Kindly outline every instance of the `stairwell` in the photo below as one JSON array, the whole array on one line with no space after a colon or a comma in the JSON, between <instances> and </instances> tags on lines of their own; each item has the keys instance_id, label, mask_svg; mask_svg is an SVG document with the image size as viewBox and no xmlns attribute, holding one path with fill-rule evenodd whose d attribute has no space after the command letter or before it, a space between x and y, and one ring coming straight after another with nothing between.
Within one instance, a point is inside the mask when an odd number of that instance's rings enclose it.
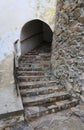
<instances>
[{"instance_id":1,"label":"stairwell","mask_svg":"<svg viewBox=\"0 0 84 130\"><path fill-rule=\"evenodd\" d=\"M34 119L47 114L55 113L59 111L67 109L75 106L78 104L78 100L77 99L73 99L70 94L66 91L64 87L60 86L56 81L56 79L51 70L51 44L43 43L44 44L40 46L25 54L20 58L19 63L19 67L17 70L17 77L19 81L19 88L22 99L23 105L24 107L25 119L31 121Z\"/></svg>"}]
</instances>

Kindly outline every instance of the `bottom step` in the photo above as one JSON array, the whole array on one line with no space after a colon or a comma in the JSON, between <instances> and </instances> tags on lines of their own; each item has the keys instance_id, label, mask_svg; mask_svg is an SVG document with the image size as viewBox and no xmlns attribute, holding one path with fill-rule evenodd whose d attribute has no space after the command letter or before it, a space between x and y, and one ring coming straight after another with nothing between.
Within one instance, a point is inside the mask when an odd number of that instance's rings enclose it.
<instances>
[{"instance_id":1,"label":"bottom step","mask_svg":"<svg viewBox=\"0 0 84 130\"><path fill-rule=\"evenodd\" d=\"M4 119L0 119L0 130L5 130L6 127L9 127L15 125L17 123L24 121L24 117L23 114L18 114L20 115L14 115L7 117L2 118ZM8 128L8 130L9 130L9 129Z\"/></svg>"},{"instance_id":2,"label":"bottom step","mask_svg":"<svg viewBox=\"0 0 84 130\"><path fill-rule=\"evenodd\" d=\"M26 120L31 121L33 121L33 119L43 116L48 114L55 113L59 111L63 110L76 106L78 104L78 100L74 99L70 100L66 100L52 103L54 104L52 105L47 105L47 104L44 106L39 106L29 107L25 107L25 116Z\"/></svg>"}]
</instances>

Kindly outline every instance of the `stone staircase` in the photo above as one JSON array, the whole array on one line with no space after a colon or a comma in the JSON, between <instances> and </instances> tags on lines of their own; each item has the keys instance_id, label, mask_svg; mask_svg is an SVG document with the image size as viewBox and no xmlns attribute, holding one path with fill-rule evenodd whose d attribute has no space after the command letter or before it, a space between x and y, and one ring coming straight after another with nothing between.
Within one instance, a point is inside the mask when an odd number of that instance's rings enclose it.
<instances>
[{"instance_id":1,"label":"stone staircase","mask_svg":"<svg viewBox=\"0 0 84 130\"><path fill-rule=\"evenodd\" d=\"M25 118L30 121L36 118L47 114L54 113L59 111L64 110L77 105L78 104L78 100L72 98L68 92L66 92L65 88L56 83L56 79L51 72L51 61L50 63L51 57L51 45L49 44L45 44L41 46L36 48L31 52L28 53L22 56L19 61L19 67L17 71L17 75L19 80L19 87L21 95L24 108L25 112Z\"/></svg>"}]
</instances>

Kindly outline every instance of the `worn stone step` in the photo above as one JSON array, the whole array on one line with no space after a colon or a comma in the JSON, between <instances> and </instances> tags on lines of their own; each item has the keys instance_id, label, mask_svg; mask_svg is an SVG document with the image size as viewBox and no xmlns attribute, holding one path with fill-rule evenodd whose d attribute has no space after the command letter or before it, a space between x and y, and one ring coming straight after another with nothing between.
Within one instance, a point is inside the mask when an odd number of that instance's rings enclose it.
<instances>
[{"instance_id":1,"label":"worn stone step","mask_svg":"<svg viewBox=\"0 0 84 130\"><path fill-rule=\"evenodd\" d=\"M44 55L40 55L40 53L37 55L24 55L20 58L24 59L22 58L31 59L38 59L42 58L43 59L52 57L51 56L48 52L47 56L46 54Z\"/></svg>"},{"instance_id":2,"label":"worn stone step","mask_svg":"<svg viewBox=\"0 0 84 130\"><path fill-rule=\"evenodd\" d=\"M21 64L23 63L19 64L19 67L23 67L27 68L25 67L34 69L37 68L47 68L51 67L51 64L30 64L32 63L28 64Z\"/></svg>"},{"instance_id":3,"label":"worn stone step","mask_svg":"<svg viewBox=\"0 0 84 130\"><path fill-rule=\"evenodd\" d=\"M47 58L41 59L43 58L35 59L31 59L24 58L20 59L20 61L25 62L26 61L30 62L34 63L32 62L37 62L48 61L49 63L50 59L51 58Z\"/></svg>"},{"instance_id":4,"label":"worn stone step","mask_svg":"<svg viewBox=\"0 0 84 130\"><path fill-rule=\"evenodd\" d=\"M47 75L52 76L53 74L49 72L39 71L17 71L17 75L20 76L49 76Z\"/></svg>"},{"instance_id":5,"label":"worn stone step","mask_svg":"<svg viewBox=\"0 0 84 130\"><path fill-rule=\"evenodd\" d=\"M41 65L47 65L51 64L50 60L49 62L39 62L41 61L37 62L31 64L31 62L26 62L28 61L25 62L20 62L20 64L25 65L31 66L35 66L38 65L36 66Z\"/></svg>"},{"instance_id":6,"label":"worn stone step","mask_svg":"<svg viewBox=\"0 0 84 130\"><path fill-rule=\"evenodd\" d=\"M60 92L66 90L62 87L59 88L58 86L52 86L50 87L43 87L39 88L27 89L29 88L25 89L21 89L20 92L22 97L33 96L41 95L48 94L56 92Z\"/></svg>"},{"instance_id":7,"label":"worn stone step","mask_svg":"<svg viewBox=\"0 0 84 130\"><path fill-rule=\"evenodd\" d=\"M33 119L35 119L42 116L49 114L58 112L64 110L68 109L72 107L76 107L74 106L78 105L78 100L74 99L70 99L72 100L66 100L57 102L53 102L53 104L45 106L46 105L35 106L29 107L25 107L25 116L26 120L33 121Z\"/></svg>"},{"instance_id":8,"label":"worn stone step","mask_svg":"<svg viewBox=\"0 0 84 130\"><path fill-rule=\"evenodd\" d=\"M31 55L29 56L36 55L51 55L50 51L48 52L44 51L40 52L36 51L33 51L29 52L23 55Z\"/></svg>"},{"instance_id":9,"label":"worn stone step","mask_svg":"<svg viewBox=\"0 0 84 130\"><path fill-rule=\"evenodd\" d=\"M33 52L35 51L39 51L37 52L41 51L39 52L43 51L45 52L46 51L46 52L50 50L51 50L51 46L48 44L49 45L44 44L46 45L39 46L39 47L34 49ZM45 51L44 51L44 50L45 50Z\"/></svg>"},{"instance_id":10,"label":"worn stone step","mask_svg":"<svg viewBox=\"0 0 84 130\"><path fill-rule=\"evenodd\" d=\"M24 55L23 54L22 59L24 58L29 59L33 59L31 60L35 59L46 58L50 58L52 56L49 54L45 55L41 55L37 54L39 55Z\"/></svg>"},{"instance_id":11,"label":"worn stone step","mask_svg":"<svg viewBox=\"0 0 84 130\"><path fill-rule=\"evenodd\" d=\"M30 62L33 61L40 61L38 60L42 61L46 61L47 60L48 61L52 58L48 57L50 58L21 58L21 61L25 61L26 60Z\"/></svg>"},{"instance_id":12,"label":"worn stone step","mask_svg":"<svg viewBox=\"0 0 84 130\"><path fill-rule=\"evenodd\" d=\"M14 124L16 124L17 121L17 125L19 122L23 122L24 121L24 116L23 115L24 115L24 110L22 114L19 113L18 115L17 112L15 114L13 113L13 114L8 114L7 115L5 114L4 117L0 118L0 130L12 130L9 127L14 125ZM15 128L14 130L16 130ZM8 112L8 111L7 111ZM8 126L9 126L9 127ZM8 129L9 128L9 129Z\"/></svg>"},{"instance_id":13,"label":"worn stone step","mask_svg":"<svg viewBox=\"0 0 84 130\"><path fill-rule=\"evenodd\" d=\"M23 82L19 83L20 90L21 89L27 88L30 89L35 88L46 87L57 86L59 85L55 82L57 81L37 81L35 82Z\"/></svg>"},{"instance_id":14,"label":"worn stone step","mask_svg":"<svg viewBox=\"0 0 84 130\"><path fill-rule=\"evenodd\" d=\"M36 52L39 51L37 52L41 51L45 52L49 50L51 50L51 43L47 43L43 41L43 43L42 43L31 51L34 52Z\"/></svg>"},{"instance_id":15,"label":"worn stone step","mask_svg":"<svg viewBox=\"0 0 84 130\"><path fill-rule=\"evenodd\" d=\"M51 51L51 47L50 49L48 45L47 47L45 46L43 47L34 49L32 52L32 53L36 53L36 52L40 53L43 52L50 53Z\"/></svg>"},{"instance_id":16,"label":"worn stone step","mask_svg":"<svg viewBox=\"0 0 84 130\"><path fill-rule=\"evenodd\" d=\"M25 58L30 59L42 59L40 58L44 59L47 58L45 59L50 58L51 58L51 54L49 53L41 53L43 52L36 54L32 53L34 54L30 53L32 54L26 54L21 56L21 59Z\"/></svg>"},{"instance_id":17,"label":"worn stone step","mask_svg":"<svg viewBox=\"0 0 84 130\"><path fill-rule=\"evenodd\" d=\"M20 71L24 70L22 71L46 71L51 67L44 67L46 68L42 67L33 68L25 67L19 67L18 70Z\"/></svg>"},{"instance_id":18,"label":"worn stone step","mask_svg":"<svg viewBox=\"0 0 84 130\"><path fill-rule=\"evenodd\" d=\"M20 61L19 64L51 64L51 61L50 60L46 61L48 60L45 61L43 61L39 60L34 62L32 60L31 62L27 60L23 61Z\"/></svg>"},{"instance_id":19,"label":"worn stone step","mask_svg":"<svg viewBox=\"0 0 84 130\"><path fill-rule=\"evenodd\" d=\"M66 92L57 92L55 93L43 95L34 96L28 97L24 97L22 98L23 102L23 105L26 106L35 106L33 105L37 106L35 105L40 105L48 103L55 101L58 101L68 99L70 98L70 95Z\"/></svg>"},{"instance_id":20,"label":"worn stone step","mask_svg":"<svg viewBox=\"0 0 84 130\"><path fill-rule=\"evenodd\" d=\"M19 76L19 75L23 76L21 75L25 76L23 75L28 76L44 76L45 74L44 72L42 71L17 71L17 75ZM46 76L47 74L46 72Z\"/></svg>"},{"instance_id":21,"label":"worn stone step","mask_svg":"<svg viewBox=\"0 0 84 130\"><path fill-rule=\"evenodd\" d=\"M42 43L41 44L41 45L33 49L31 52L39 52L41 49L41 51L46 52L46 49L47 50L51 50L51 44L50 46L48 42L48 44L44 43L46 44ZM44 45L43 46L43 44L44 44ZM28 53L29 53L29 52L28 51ZM44 50L45 50L45 51L44 51Z\"/></svg>"},{"instance_id":22,"label":"worn stone step","mask_svg":"<svg viewBox=\"0 0 84 130\"><path fill-rule=\"evenodd\" d=\"M19 82L25 82L38 81L46 81L55 80L54 76L18 76Z\"/></svg>"},{"instance_id":23,"label":"worn stone step","mask_svg":"<svg viewBox=\"0 0 84 130\"><path fill-rule=\"evenodd\" d=\"M46 56L51 56L51 53L45 52L37 53L39 52L34 53L30 52L27 53L23 56L33 56L34 55L35 56L40 55L38 56L43 56L48 55Z\"/></svg>"}]
</instances>

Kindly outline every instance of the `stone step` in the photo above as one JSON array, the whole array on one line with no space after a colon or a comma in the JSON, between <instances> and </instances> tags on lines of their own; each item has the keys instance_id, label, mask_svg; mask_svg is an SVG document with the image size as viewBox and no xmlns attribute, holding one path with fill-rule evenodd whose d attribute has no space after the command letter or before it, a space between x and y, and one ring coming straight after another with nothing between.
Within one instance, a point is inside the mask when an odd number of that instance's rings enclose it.
<instances>
[{"instance_id":1,"label":"stone step","mask_svg":"<svg viewBox=\"0 0 84 130\"><path fill-rule=\"evenodd\" d=\"M46 52L51 49L50 47L52 46L47 45L47 47L45 43L45 45L39 46L38 48L34 48L32 51L32 52L36 52L39 51L37 52L42 51L44 52L47 51ZM43 43L42 42L42 44L43 44ZM44 51L44 50L45 50L45 51Z\"/></svg>"},{"instance_id":2,"label":"stone step","mask_svg":"<svg viewBox=\"0 0 84 130\"><path fill-rule=\"evenodd\" d=\"M51 51L52 50L47 48L43 47L45 48L34 50L33 49L32 53L39 53L37 54L45 52L46 53L50 53Z\"/></svg>"},{"instance_id":3,"label":"stone step","mask_svg":"<svg viewBox=\"0 0 84 130\"><path fill-rule=\"evenodd\" d=\"M48 52L44 51L38 52L40 51L31 51L33 52L29 52L23 55L31 55L29 56L36 55L51 55L50 51Z\"/></svg>"},{"instance_id":4,"label":"stone step","mask_svg":"<svg viewBox=\"0 0 84 130\"><path fill-rule=\"evenodd\" d=\"M28 97L24 97L22 98L23 102L23 105L26 106L33 106L40 105L52 102L57 101L68 99L70 98L70 95L66 92L57 92L55 93L43 95L34 96Z\"/></svg>"},{"instance_id":5,"label":"stone step","mask_svg":"<svg viewBox=\"0 0 84 130\"><path fill-rule=\"evenodd\" d=\"M32 59L37 59L44 58L42 59L46 58L50 58L52 56L49 54L45 55L41 55L37 54L39 55L24 55L20 58L24 59L23 58L30 59L34 60Z\"/></svg>"},{"instance_id":6,"label":"stone step","mask_svg":"<svg viewBox=\"0 0 84 130\"><path fill-rule=\"evenodd\" d=\"M35 88L46 87L57 86L59 85L55 82L57 81L39 81L35 82L23 82L19 83L20 90L21 89L25 89L26 88L30 89Z\"/></svg>"},{"instance_id":7,"label":"stone step","mask_svg":"<svg viewBox=\"0 0 84 130\"><path fill-rule=\"evenodd\" d=\"M46 81L55 80L54 76L18 76L19 82L25 82L38 81Z\"/></svg>"},{"instance_id":8,"label":"stone step","mask_svg":"<svg viewBox=\"0 0 84 130\"><path fill-rule=\"evenodd\" d=\"M42 71L17 71L18 76L21 76L19 75L24 76L24 75L27 76L44 76L46 74ZM48 75L47 72L46 75Z\"/></svg>"},{"instance_id":9,"label":"stone step","mask_svg":"<svg viewBox=\"0 0 84 130\"><path fill-rule=\"evenodd\" d=\"M44 67L46 68L42 67L33 68L25 67L19 67L18 70L21 71L46 71L50 69L50 67Z\"/></svg>"},{"instance_id":10,"label":"stone step","mask_svg":"<svg viewBox=\"0 0 84 130\"><path fill-rule=\"evenodd\" d=\"M49 63L50 59L51 58L47 58L41 59L43 58L35 59L31 59L23 58L21 59L20 60L20 61L25 62L25 61L29 62L33 62L31 63L36 62L48 61Z\"/></svg>"},{"instance_id":11,"label":"stone step","mask_svg":"<svg viewBox=\"0 0 84 130\"><path fill-rule=\"evenodd\" d=\"M17 75L20 76L53 76L53 74L49 72L37 71L17 71Z\"/></svg>"},{"instance_id":12,"label":"stone step","mask_svg":"<svg viewBox=\"0 0 84 130\"><path fill-rule=\"evenodd\" d=\"M67 100L56 102L54 102L52 106L52 103L51 105L47 105L47 106L44 105L40 106L42 105L39 106L25 107L25 116L26 120L33 121L33 119L35 119L45 115L54 113L64 110L68 109L72 107L76 107L74 106L78 105L78 100L74 99L70 99L72 100Z\"/></svg>"},{"instance_id":13,"label":"stone step","mask_svg":"<svg viewBox=\"0 0 84 130\"><path fill-rule=\"evenodd\" d=\"M46 61L47 59L47 61L51 59L50 57L45 58L47 57L44 58L40 57L42 58L38 57L40 58L21 58L21 61L25 61L26 60L31 62L32 61L37 61L41 60L42 61Z\"/></svg>"},{"instance_id":14,"label":"stone step","mask_svg":"<svg viewBox=\"0 0 84 130\"><path fill-rule=\"evenodd\" d=\"M22 97L33 96L41 95L50 94L51 93L64 91L65 89L62 87L59 88L58 86L53 86L49 87L43 87L39 88L27 89L29 88L25 89L21 89L20 92Z\"/></svg>"},{"instance_id":15,"label":"stone step","mask_svg":"<svg viewBox=\"0 0 84 130\"><path fill-rule=\"evenodd\" d=\"M41 56L43 56L48 55L46 56L51 56L51 53L43 52L39 53L37 52L35 53L29 52L24 55L25 56L38 56L36 55Z\"/></svg>"},{"instance_id":16,"label":"stone step","mask_svg":"<svg viewBox=\"0 0 84 130\"><path fill-rule=\"evenodd\" d=\"M45 42L41 43L38 47L34 48L31 52L37 52L41 51L46 52L50 50L51 50L51 43L48 43L48 44Z\"/></svg>"},{"instance_id":17,"label":"stone step","mask_svg":"<svg viewBox=\"0 0 84 130\"><path fill-rule=\"evenodd\" d=\"M39 48L37 50L37 48L32 51L32 53L36 53L36 52L40 53L47 52L45 53L50 53L51 51L51 47L50 49L47 45L47 47L46 46Z\"/></svg>"},{"instance_id":18,"label":"stone step","mask_svg":"<svg viewBox=\"0 0 84 130\"><path fill-rule=\"evenodd\" d=\"M34 62L32 60L31 62L27 60L23 61L20 61L19 64L51 64L51 63L50 59L49 61L45 60L47 61L43 61L39 60Z\"/></svg>"},{"instance_id":19,"label":"stone step","mask_svg":"<svg viewBox=\"0 0 84 130\"><path fill-rule=\"evenodd\" d=\"M24 113L24 110L22 114L19 113L18 115L16 111L15 115L14 113L12 114L7 114L6 116L6 114L1 118L0 119L0 130L10 130L12 129L8 129L8 125L9 127L14 125L15 123L16 125L16 121L18 125L19 122L23 122L24 120L24 115L23 117ZM14 130L16 130L15 128Z\"/></svg>"},{"instance_id":20,"label":"stone step","mask_svg":"<svg viewBox=\"0 0 84 130\"><path fill-rule=\"evenodd\" d=\"M37 62L30 64L32 63L27 61L25 62L20 62L20 64L25 65L32 66L30 65L34 66L38 65L36 66L41 65L47 65L51 64L50 60L49 62L39 62L41 61Z\"/></svg>"},{"instance_id":21,"label":"stone step","mask_svg":"<svg viewBox=\"0 0 84 130\"><path fill-rule=\"evenodd\" d=\"M23 63L19 64L19 67L32 68L32 69L39 68L48 68L52 66L49 64L30 64L32 63L28 64L21 64Z\"/></svg>"}]
</instances>

